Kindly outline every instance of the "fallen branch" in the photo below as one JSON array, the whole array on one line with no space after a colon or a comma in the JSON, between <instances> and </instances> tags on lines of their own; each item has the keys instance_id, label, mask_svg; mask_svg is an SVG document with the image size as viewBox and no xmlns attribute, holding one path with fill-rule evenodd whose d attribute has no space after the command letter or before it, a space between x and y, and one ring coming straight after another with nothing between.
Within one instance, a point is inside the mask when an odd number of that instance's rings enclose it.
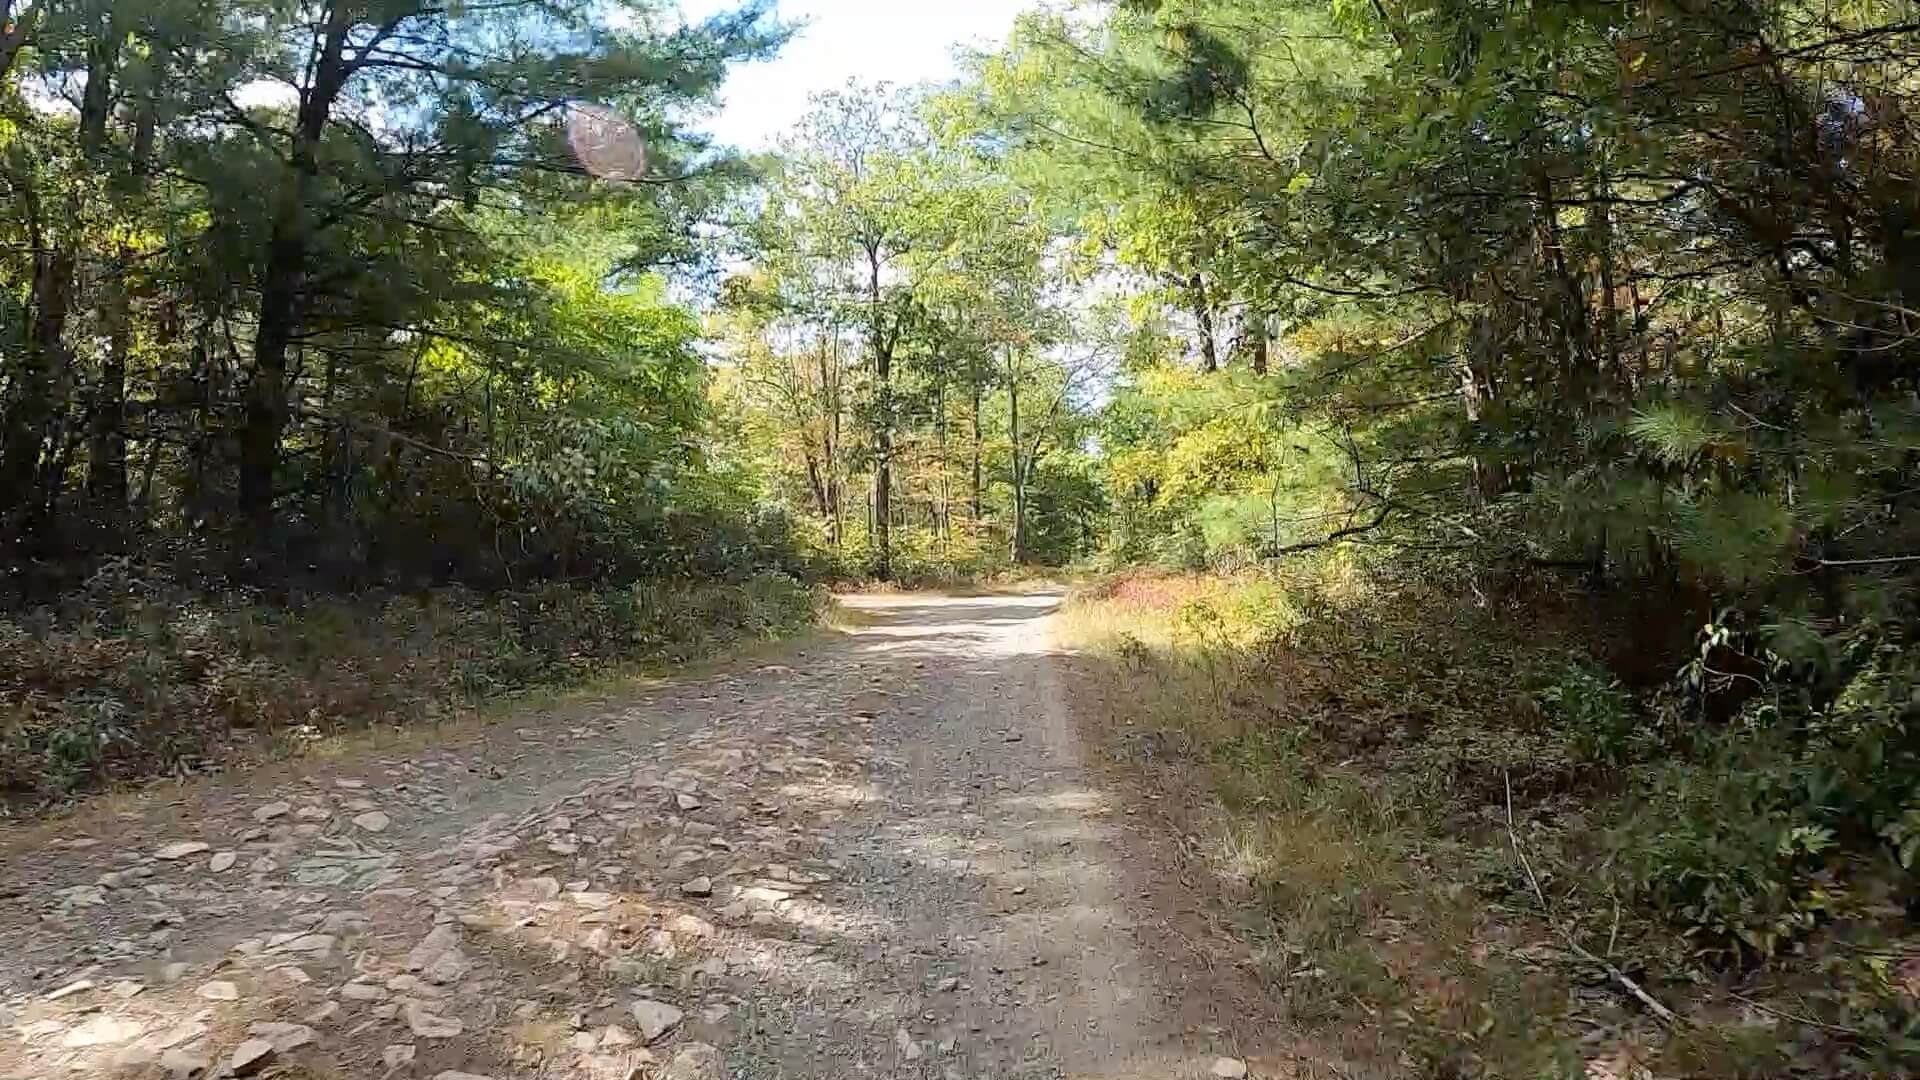
<instances>
[{"instance_id":1,"label":"fallen branch","mask_svg":"<svg viewBox=\"0 0 1920 1080\"><path fill-rule=\"evenodd\" d=\"M1732 999L1774 1017L1812 1027L1832 1033L1859 1037L1863 1034L1859 1029L1825 1022L1809 1017L1794 1014L1772 1007L1741 994L1728 994Z\"/></svg>"},{"instance_id":2,"label":"fallen branch","mask_svg":"<svg viewBox=\"0 0 1920 1080\"><path fill-rule=\"evenodd\" d=\"M1671 1025L1684 1026L1686 1021L1652 996L1634 980L1610 961L1594 954L1579 944L1570 931L1559 922L1543 890L1521 843L1515 826L1510 771L1503 769L1506 797L1506 825L1511 844L1547 921L1568 948L1582 958L1599 966L1658 1018Z\"/></svg>"}]
</instances>

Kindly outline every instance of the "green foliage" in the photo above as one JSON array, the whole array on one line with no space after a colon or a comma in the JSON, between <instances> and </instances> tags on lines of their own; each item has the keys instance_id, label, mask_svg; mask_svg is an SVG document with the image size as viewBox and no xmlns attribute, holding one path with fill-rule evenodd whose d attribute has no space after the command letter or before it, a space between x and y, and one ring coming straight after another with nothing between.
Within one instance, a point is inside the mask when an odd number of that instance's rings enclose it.
<instances>
[{"instance_id":1,"label":"green foliage","mask_svg":"<svg viewBox=\"0 0 1920 1080\"><path fill-rule=\"evenodd\" d=\"M914 579L979 572L1010 564L1064 564L1098 546L1104 498L1087 447L1090 405L1110 352L1108 308L1078 313L1066 289L1077 269L1058 249L1059 229L1037 197L995 169L990 149L969 142L951 98L856 86L819 97L766 185L751 224L752 266L724 283L713 326L728 355L717 396L731 423L747 436L728 447L729 458L795 516L815 523L826 556L851 576Z\"/></svg>"},{"instance_id":2,"label":"green foliage","mask_svg":"<svg viewBox=\"0 0 1920 1080\"><path fill-rule=\"evenodd\" d=\"M22 11L19 51L0 59L0 184L8 191L0 281L19 306L0 351L0 540L10 601L41 599L81 579L95 562L143 545L175 553L212 588L230 580L348 588L454 582L485 589L545 580L630 579L673 568L624 541L668 515L731 516L745 503L718 491L701 450L708 419L697 321L654 271L712 259L696 228L745 177L738 164L682 128L682 119L711 98L731 62L767 55L786 35L759 4L675 30L647 3L383 4L72 0Z\"/></svg>"},{"instance_id":3,"label":"green foliage","mask_svg":"<svg viewBox=\"0 0 1920 1080\"><path fill-rule=\"evenodd\" d=\"M1574 754L1578 759L1617 768L1637 756L1636 736L1641 732L1632 699L1617 679L1587 663L1569 662L1557 678L1539 692L1538 697L1550 723L1568 734Z\"/></svg>"},{"instance_id":4,"label":"green foliage","mask_svg":"<svg viewBox=\"0 0 1920 1080\"><path fill-rule=\"evenodd\" d=\"M1809 645L1804 624L1784 617L1750 630L1718 622L1680 676L1642 698L1596 662L1625 629L1594 597L1554 596L1530 579L1482 580L1479 604L1445 581L1444 563L1406 574L1405 555L1363 567L1325 555L1276 573L1232 578L1124 576L1070 600L1067 633L1095 655L1112 657L1117 734L1134 752L1204 761L1235 827L1226 868L1254 884L1271 912L1279 980L1302 1021L1339 1027L1358 1013L1392 1017L1386 1056L1476 1075L1530 1076L1563 1063L1574 1034L1632 1024L1541 980L1583 981L1587 967L1539 963L1564 947L1547 929L1503 823L1509 813L1559 919L1589 951L1602 951L1691 1022L1660 1051L1676 1076L1898 1074L1920 1022L1902 982L1912 950L1904 912L1913 894L1914 677L1908 649L1884 624L1861 623ZM1713 1000L1724 986L1799 1018L1755 1039L1713 1020Z\"/></svg>"}]
</instances>

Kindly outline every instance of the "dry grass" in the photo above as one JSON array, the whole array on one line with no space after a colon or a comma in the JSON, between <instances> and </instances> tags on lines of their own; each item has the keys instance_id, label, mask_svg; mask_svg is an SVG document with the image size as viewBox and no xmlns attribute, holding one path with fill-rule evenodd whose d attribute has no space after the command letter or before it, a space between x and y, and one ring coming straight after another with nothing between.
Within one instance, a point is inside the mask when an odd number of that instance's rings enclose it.
<instances>
[{"instance_id":1,"label":"dry grass","mask_svg":"<svg viewBox=\"0 0 1920 1080\"><path fill-rule=\"evenodd\" d=\"M1306 624L1313 614L1272 583L1188 576L1150 576L1104 583L1070 598L1057 624L1060 645L1102 665L1120 689L1109 697L1108 749L1118 757L1169 776L1166 762L1192 761L1224 815L1204 854L1218 875L1247 887L1257 918L1245 923L1262 976L1329 1065L1348 1076L1539 1076L1578 1062L1563 1013L1569 990L1563 972L1510 959L1513 952L1538 944L1489 912L1470 883L1479 870L1470 851L1446 845L1430 826L1430 799L1376 770L1363 733L1328 719L1327 685L1355 674L1338 666L1358 659L1275 648L1272 643Z\"/></svg>"}]
</instances>

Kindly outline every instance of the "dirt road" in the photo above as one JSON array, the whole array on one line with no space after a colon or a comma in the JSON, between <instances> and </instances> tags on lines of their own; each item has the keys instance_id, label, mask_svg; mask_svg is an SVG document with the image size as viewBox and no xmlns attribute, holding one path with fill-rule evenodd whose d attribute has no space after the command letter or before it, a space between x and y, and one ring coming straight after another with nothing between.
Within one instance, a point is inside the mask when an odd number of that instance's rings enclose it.
<instances>
[{"instance_id":1,"label":"dirt road","mask_svg":"<svg viewBox=\"0 0 1920 1080\"><path fill-rule=\"evenodd\" d=\"M84 812L65 825L0 837L0 1077L277 1075L290 1078L433 1077L449 1070L493 1078L743 1077L1140 1078L1234 1075L1230 1037L1193 1020L1191 979L1175 976L1137 877L1152 859L1083 761L1067 720L1061 671L1047 644L1054 595L966 599L908 595L852 598L857 628L799 644L773 662L505 724L420 751L352 753L146 793Z\"/></svg>"}]
</instances>

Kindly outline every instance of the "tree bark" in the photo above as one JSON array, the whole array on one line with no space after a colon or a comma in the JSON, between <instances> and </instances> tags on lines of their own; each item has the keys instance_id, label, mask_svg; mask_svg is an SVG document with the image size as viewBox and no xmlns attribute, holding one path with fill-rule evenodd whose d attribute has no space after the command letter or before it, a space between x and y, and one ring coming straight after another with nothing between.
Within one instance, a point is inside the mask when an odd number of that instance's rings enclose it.
<instances>
[{"instance_id":1,"label":"tree bark","mask_svg":"<svg viewBox=\"0 0 1920 1080\"><path fill-rule=\"evenodd\" d=\"M252 376L247 389L244 424L240 441L239 493L241 508L256 528L256 538L271 528L281 441L288 413L287 354L301 322L303 276L310 242L309 198L319 174L318 149L334 104L353 71L344 50L352 20L344 0L337 0L328 7L320 53L314 64L314 79L302 98L292 138L289 174L284 178L278 196L264 264L258 278L260 296Z\"/></svg>"},{"instance_id":2,"label":"tree bark","mask_svg":"<svg viewBox=\"0 0 1920 1080\"><path fill-rule=\"evenodd\" d=\"M943 365L936 381L936 408L937 498L936 525L944 554L949 548L951 541L950 519L951 515L950 486L948 472L947 371Z\"/></svg>"},{"instance_id":3,"label":"tree bark","mask_svg":"<svg viewBox=\"0 0 1920 1080\"><path fill-rule=\"evenodd\" d=\"M822 337L815 354L820 390L819 406L821 415L822 475L819 481L821 511L831 545L836 551L842 546L841 499L836 458L839 441L839 403L837 379L833 369L838 364L830 365L829 341Z\"/></svg>"},{"instance_id":4,"label":"tree bark","mask_svg":"<svg viewBox=\"0 0 1920 1080\"><path fill-rule=\"evenodd\" d=\"M35 248L30 294L30 327L24 356L15 376L14 396L0 440L0 511L12 519L8 532L33 532L38 526L39 511L46 504L48 474L41 467L52 422L61 406L55 388L69 373L64 331L72 308L83 185L75 182L70 189L59 239L33 206L28 208ZM88 44L87 77L77 124L77 138L84 168L96 167L105 144L118 46L111 10L99 13L101 20ZM24 38L14 38L23 28L16 26L0 44L0 61L10 67Z\"/></svg>"},{"instance_id":5,"label":"tree bark","mask_svg":"<svg viewBox=\"0 0 1920 1080\"><path fill-rule=\"evenodd\" d=\"M969 361L971 381L972 402L971 425L971 478L970 509L972 530L977 533L982 514L983 469L982 464L982 387L977 355Z\"/></svg>"},{"instance_id":6,"label":"tree bark","mask_svg":"<svg viewBox=\"0 0 1920 1080\"><path fill-rule=\"evenodd\" d=\"M873 573L878 580L886 581L892 578L891 549L891 472L893 409L891 389L892 335L886 326L881 300L880 259L878 247L868 246L869 273L870 329L878 396L878 414L874 425L873 440L875 461L873 480Z\"/></svg>"},{"instance_id":7,"label":"tree bark","mask_svg":"<svg viewBox=\"0 0 1920 1080\"><path fill-rule=\"evenodd\" d=\"M1011 351L1008 366L1009 416L1012 468L1013 519L1010 542L1010 557L1017 564L1025 564L1028 560L1026 537L1026 471L1020 426L1019 395L1019 374L1014 365Z\"/></svg>"},{"instance_id":8,"label":"tree bark","mask_svg":"<svg viewBox=\"0 0 1920 1080\"><path fill-rule=\"evenodd\" d=\"M103 287L106 296L101 306L107 344L91 425L88 456L88 494L94 520L108 535L125 524L128 512L126 373L128 357L132 345L131 318L133 287L129 279L134 263L131 246L120 243ZM124 184L130 200L137 203L146 193L157 120L155 96L164 80L167 51L156 44L156 77L139 109Z\"/></svg>"},{"instance_id":9,"label":"tree bark","mask_svg":"<svg viewBox=\"0 0 1920 1080\"><path fill-rule=\"evenodd\" d=\"M16 13L13 0L0 0L0 79L9 75L21 49L31 40L41 18L45 4L34 3Z\"/></svg>"},{"instance_id":10,"label":"tree bark","mask_svg":"<svg viewBox=\"0 0 1920 1080\"><path fill-rule=\"evenodd\" d=\"M1270 343L1266 312L1255 307L1250 314L1249 327L1249 334L1251 338L1251 369L1256 376L1265 376L1269 370L1269 353Z\"/></svg>"},{"instance_id":11,"label":"tree bark","mask_svg":"<svg viewBox=\"0 0 1920 1080\"><path fill-rule=\"evenodd\" d=\"M1203 371L1208 374L1218 372L1219 360L1212 310L1203 275L1197 272L1190 278L1190 295L1199 334Z\"/></svg>"}]
</instances>

